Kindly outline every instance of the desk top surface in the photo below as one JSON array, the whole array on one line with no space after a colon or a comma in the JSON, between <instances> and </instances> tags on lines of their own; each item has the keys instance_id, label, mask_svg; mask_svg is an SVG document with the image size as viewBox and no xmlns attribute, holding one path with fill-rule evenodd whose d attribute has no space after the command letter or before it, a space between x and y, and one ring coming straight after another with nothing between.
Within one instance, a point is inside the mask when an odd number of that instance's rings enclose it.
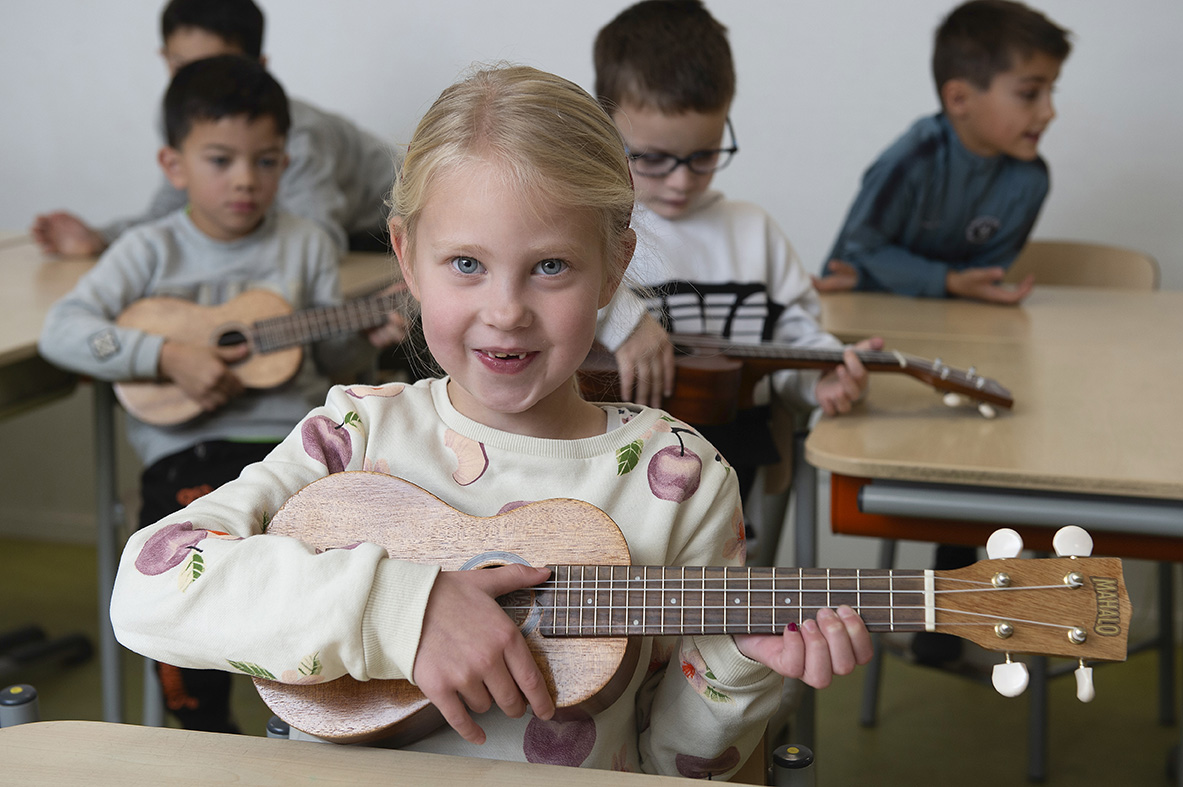
<instances>
[{"instance_id":1,"label":"desk top surface","mask_svg":"<svg viewBox=\"0 0 1183 787\"><path fill-rule=\"evenodd\" d=\"M0 289L0 367L32 357L36 354L36 343L47 311L54 302L69 292L81 276L94 265L94 258L57 258L44 255L32 240L23 233L0 231L0 280L5 284ZM394 263L389 255L374 253L351 253L342 261L341 272L342 288L347 296L354 296L375 290L394 280Z\"/></svg>"},{"instance_id":2,"label":"desk top surface","mask_svg":"<svg viewBox=\"0 0 1183 787\"><path fill-rule=\"evenodd\" d=\"M530 787L534 785L617 785L621 787L673 787L699 783L687 779L457 757L363 747L355 747L85 721L51 721L0 729L0 781L16 784L109 785L117 787L145 784L351 785L377 783L432 785Z\"/></svg>"},{"instance_id":3,"label":"desk top surface","mask_svg":"<svg viewBox=\"0 0 1183 787\"><path fill-rule=\"evenodd\" d=\"M1178 404L1183 385L1183 365L1176 363L1175 341L1183 334L1183 292L1138 292L1039 286L1022 306L1014 308L952 300L924 300L885 295L853 294L823 297L825 326L846 340L876 334L884 337L889 347L965 369L968 365L1012 390L1016 408L988 421L971 408L950 409L925 385L901 375L875 374L866 403L850 416L823 418L807 440L806 456L814 466L853 476L1183 500L1183 409Z\"/></svg>"}]
</instances>

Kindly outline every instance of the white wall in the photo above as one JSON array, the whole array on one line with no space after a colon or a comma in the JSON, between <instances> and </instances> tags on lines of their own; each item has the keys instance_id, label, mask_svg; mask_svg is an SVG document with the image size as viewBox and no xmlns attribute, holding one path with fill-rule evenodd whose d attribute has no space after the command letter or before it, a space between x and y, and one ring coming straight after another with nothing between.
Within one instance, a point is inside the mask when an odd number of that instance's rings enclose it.
<instances>
[{"instance_id":1,"label":"white wall","mask_svg":"<svg viewBox=\"0 0 1183 787\"><path fill-rule=\"evenodd\" d=\"M733 116L743 152L717 182L729 192L761 203L775 215L812 269L825 255L867 163L917 116L933 111L936 103L927 67L932 29L952 4L946 0L840 0L817 2L774 0L712 0L709 7L730 30L740 80ZM67 206L96 221L139 210L156 180L152 118L166 78L157 50L159 0L45 0L35 3L0 0L0 228L24 228L36 211ZM1183 199L1183 160L1174 150L1183 133L1183 53L1176 41L1183 24L1183 5L1174 0L1141 0L1123 5L1104 0L1045 0L1039 7L1075 33L1076 49L1064 68L1057 96L1059 115L1042 148L1053 172L1053 190L1034 234L1103 241L1145 249L1160 259L1167 288L1183 288L1183 223L1175 217ZM291 94L351 116L392 142L405 142L424 107L472 61L512 60L552 70L591 88L590 44L596 30L628 3L623 0L547 3L525 0L437 0L430 2L263 0L268 22L265 49L274 72Z\"/></svg>"},{"instance_id":2,"label":"white wall","mask_svg":"<svg viewBox=\"0 0 1183 787\"><path fill-rule=\"evenodd\" d=\"M729 193L761 203L776 216L812 270L827 252L865 166L916 117L936 110L928 67L932 29L952 4L947 0L712 0L709 7L730 30L740 80L733 116L742 152L716 182ZM140 210L157 181L153 120L166 73L157 55L160 0L0 0L0 228L24 228L36 212L67 207L97 222ZM1064 68L1057 100L1060 115L1042 146L1053 173L1053 190L1034 234L1102 241L1145 249L1160 259L1166 288L1183 288L1183 220L1183 158L1174 153L1183 132L1183 50L1177 44L1183 9L1178 0L1043 0L1042 9L1075 32L1076 50ZM262 0L269 21L265 49L274 72L291 94L352 117L391 142L404 142L429 102L472 61L510 60L556 71L590 88L592 76L590 49L595 31L628 3L624 0L549 3L523 0L436 0L432 3L367 0ZM78 437L89 433L88 395L0 425L0 508L0 528L17 514L26 524L40 521L26 492L46 473L73 479L50 504L66 509L61 518L81 522L90 515L90 447Z\"/></svg>"}]
</instances>

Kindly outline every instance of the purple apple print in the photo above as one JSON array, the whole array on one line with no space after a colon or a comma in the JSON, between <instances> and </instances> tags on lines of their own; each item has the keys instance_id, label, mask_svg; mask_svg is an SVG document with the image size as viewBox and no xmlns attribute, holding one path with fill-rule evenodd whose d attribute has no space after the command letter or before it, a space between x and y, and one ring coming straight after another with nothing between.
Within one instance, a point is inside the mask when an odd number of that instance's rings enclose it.
<instances>
[{"instance_id":1,"label":"purple apple print","mask_svg":"<svg viewBox=\"0 0 1183 787\"><path fill-rule=\"evenodd\" d=\"M717 757L711 759L682 754L676 755L675 762L679 774L688 778L707 779L723 774L739 765L739 752L733 745Z\"/></svg>"},{"instance_id":2,"label":"purple apple print","mask_svg":"<svg viewBox=\"0 0 1183 787\"><path fill-rule=\"evenodd\" d=\"M350 434L344 423L339 426L326 416L319 415L308 418L302 426L303 447L308 455L324 464L330 473L342 472L348 464L352 455L352 446Z\"/></svg>"},{"instance_id":3,"label":"purple apple print","mask_svg":"<svg viewBox=\"0 0 1183 787\"><path fill-rule=\"evenodd\" d=\"M535 717L530 718L524 737L523 751L528 762L579 767L591 753L596 740L595 722L583 711L576 711L579 715L564 721L551 720L545 721Z\"/></svg>"},{"instance_id":4,"label":"purple apple print","mask_svg":"<svg viewBox=\"0 0 1183 787\"><path fill-rule=\"evenodd\" d=\"M669 446L658 451L649 462L648 469L648 480L652 493L658 498L679 503L689 499L698 488L701 477L702 461L698 455L686 448L679 434L687 430L675 428L670 431L679 439L679 446Z\"/></svg>"},{"instance_id":5,"label":"purple apple print","mask_svg":"<svg viewBox=\"0 0 1183 787\"><path fill-rule=\"evenodd\" d=\"M208 536L208 531L201 529L194 529L191 522L184 522L165 526L152 535L147 541L135 561L136 568L144 575L153 576L161 574L183 562L190 549Z\"/></svg>"}]
</instances>

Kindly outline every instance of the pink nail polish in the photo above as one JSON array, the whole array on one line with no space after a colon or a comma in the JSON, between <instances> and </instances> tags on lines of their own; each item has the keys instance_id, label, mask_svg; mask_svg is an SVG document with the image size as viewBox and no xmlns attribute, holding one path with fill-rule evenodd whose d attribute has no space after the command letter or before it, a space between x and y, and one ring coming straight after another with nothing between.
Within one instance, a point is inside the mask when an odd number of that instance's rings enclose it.
<instances>
[{"instance_id":1,"label":"pink nail polish","mask_svg":"<svg viewBox=\"0 0 1183 787\"><path fill-rule=\"evenodd\" d=\"M789 622L786 627L788 631L792 632L796 632L799 628L795 622Z\"/></svg>"}]
</instances>

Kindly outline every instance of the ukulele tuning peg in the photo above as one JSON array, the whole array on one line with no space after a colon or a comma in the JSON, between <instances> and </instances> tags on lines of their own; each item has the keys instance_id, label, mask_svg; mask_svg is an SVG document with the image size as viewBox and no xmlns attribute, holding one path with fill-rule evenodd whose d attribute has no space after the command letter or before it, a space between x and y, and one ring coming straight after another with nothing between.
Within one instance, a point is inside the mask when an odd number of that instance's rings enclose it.
<instances>
[{"instance_id":1,"label":"ukulele tuning peg","mask_svg":"<svg viewBox=\"0 0 1183 787\"><path fill-rule=\"evenodd\" d=\"M946 406L954 408L962 406L965 402L965 399L960 394L949 392L944 395L942 401Z\"/></svg>"},{"instance_id":2,"label":"ukulele tuning peg","mask_svg":"<svg viewBox=\"0 0 1183 787\"><path fill-rule=\"evenodd\" d=\"M1074 525L1070 525L1059 529L1053 539L1053 547L1058 557L1086 557L1092 554L1093 541L1090 535L1084 529Z\"/></svg>"},{"instance_id":3,"label":"ukulele tuning peg","mask_svg":"<svg viewBox=\"0 0 1183 787\"><path fill-rule=\"evenodd\" d=\"M1091 702L1095 697L1095 689L1092 676L1093 668L1085 666L1082 659L1079 665L1075 672L1077 687L1077 698L1082 702Z\"/></svg>"},{"instance_id":4,"label":"ukulele tuning peg","mask_svg":"<svg viewBox=\"0 0 1183 787\"><path fill-rule=\"evenodd\" d=\"M987 557L991 559L1017 558L1023 548L1023 541L1021 535L1015 530L1008 528L1003 528L994 532L989 538L986 544Z\"/></svg>"},{"instance_id":5,"label":"ukulele tuning peg","mask_svg":"<svg viewBox=\"0 0 1183 787\"><path fill-rule=\"evenodd\" d=\"M1028 686L1029 676L1026 665L1021 662L1012 661L1007 653L1007 662L993 666L992 682L995 689L1002 695L1008 697L1016 697L1023 693Z\"/></svg>"},{"instance_id":6,"label":"ukulele tuning peg","mask_svg":"<svg viewBox=\"0 0 1183 787\"><path fill-rule=\"evenodd\" d=\"M997 413L993 406L984 402L978 403L978 411L985 419L992 419L996 417Z\"/></svg>"}]
</instances>

